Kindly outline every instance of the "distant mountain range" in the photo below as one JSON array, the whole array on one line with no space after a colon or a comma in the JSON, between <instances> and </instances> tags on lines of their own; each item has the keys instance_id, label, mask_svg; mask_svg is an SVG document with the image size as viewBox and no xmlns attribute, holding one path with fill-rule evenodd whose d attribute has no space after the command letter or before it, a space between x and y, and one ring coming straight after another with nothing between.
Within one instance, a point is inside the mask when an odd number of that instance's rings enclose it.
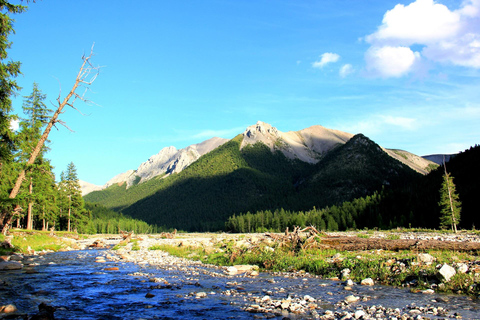
<instances>
[{"instance_id":1,"label":"distant mountain range","mask_svg":"<svg viewBox=\"0 0 480 320\"><path fill-rule=\"evenodd\" d=\"M319 125L313 126L299 131L281 132L269 124L259 121L254 125L247 127L243 134L243 138L240 148L260 142L269 147L272 152L276 150L280 151L289 159L297 159L310 164L315 164L332 149L347 142L354 134L325 128ZM114 177L101 187L84 181L79 181L84 196L91 192L105 189L113 185L126 183L127 188L137 184L145 182L157 176L166 177L174 173L178 173L205 154L213 150L228 141L228 139L214 137L203 142L178 150L172 146L164 148L144 162L135 170L129 170ZM433 155L423 158L402 150L390 149L382 149L389 155L405 164L420 173L425 174L431 170L433 163L441 164L443 160L443 155Z\"/></svg>"},{"instance_id":2,"label":"distant mountain range","mask_svg":"<svg viewBox=\"0 0 480 320\"><path fill-rule=\"evenodd\" d=\"M86 195L85 200L103 205L149 223L191 231L221 230L227 218L234 214L282 208L290 210L308 210L314 207L321 208L368 195L384 187L390 187L407 184L438 166L434 163L406 151L382 148L362 134L355 135L318 126L314 126L299 131L283 133L265 122L257 122L231 140L216 138L177 151L173 148L165 148L136 169L116 176L100 189Z\"/></svg>"}]
</instances>

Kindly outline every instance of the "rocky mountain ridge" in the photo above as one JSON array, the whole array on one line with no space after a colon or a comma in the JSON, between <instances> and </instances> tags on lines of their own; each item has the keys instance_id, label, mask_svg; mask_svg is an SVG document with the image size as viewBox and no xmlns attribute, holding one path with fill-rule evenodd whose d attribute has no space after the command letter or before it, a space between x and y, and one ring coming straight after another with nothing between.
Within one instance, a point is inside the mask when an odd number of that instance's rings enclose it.
<instances>
[{"instance_id":1,"label":"rocky mountain ridge","mask_svg":"<svg viewBox=\"0 0 480 320\"><path fill-rule=\"evenodd\" d=\"M268 123L258 121L257 123L246 128L242 135L241 149L259 142L263 143L272 151L281 151L288 159L301 161L311 164L318 163L327 153L350 140L354 135L346 132L330 129L317 125L297 131L282 132ZM145 182L159 175L167 176L181 171L202 156L228 141L229 140L215 137L203 142L178 150L174 146L164 148L144 162L135 170L129 170L114 177L103 186L97 186L81 181L83 196L93 191L101 190L113 185L126 183L127 187ZM431 168L433 162L405 151L382 148L388 155L407 165L419 173L426 174Z\"/></svg>"},{"instance_id":2,"label":"rocky mountain ridge","mask_svg":"<svg viewBox=\"0 0 480 320\"><path fill-rule=\"evenodd\" d=\"M104 186L97 186L80 180L80 185L84 196L91 192L105 189L115 184L121 184L126 183L128 188L135 184L142 183L160 175L167 176L179 172L203 155L207 153L228 141L228 139L215 137L200 143L188 146L188 147L178 150L173 146L163 148L156 154L152 156L146 161L141 164L136 170L129 170L123 173L117 175L111 179Z\"/></svg>"}]
</instances>

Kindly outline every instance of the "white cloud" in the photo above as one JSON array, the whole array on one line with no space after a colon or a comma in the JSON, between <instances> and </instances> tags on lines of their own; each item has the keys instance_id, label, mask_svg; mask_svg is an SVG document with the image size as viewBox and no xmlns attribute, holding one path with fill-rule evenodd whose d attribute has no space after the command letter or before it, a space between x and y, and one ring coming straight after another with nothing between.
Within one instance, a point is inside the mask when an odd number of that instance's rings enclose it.
<instances>
[{"instance_id":1,"label":"white cloud","mask_svg":"<svg viewBox=\"0 0 480 320\"><path fill-rule=\"evenodd\" d=\"M344 78L350 74L354 72L353 66L350 64L346 64L342 66L339 71L339 75L343 78Z\"/></svg>"},{"instance_id":2,"label":"white cloud","mask_svg":"<svg viewBox=\"0 0 480 320\"><path fill-rule=\"evenodd\" d=\"M321 60L316 62L312 63L312 66L315 68L323 68L326 64L337 62L340 58L340 56L339 55L335 53L330 53L328 52L321 55Z\"/></svg>"},{"instance_id":3,"label":"white cloud","mask_svg":"<svg viewBox=\"0 0 480 320\"><path fill-rule=\"evenodd\" d=\"M435 2L432 0L418 0L406 6L400 4L396 5L393 9L386 12L383 19L382 24L374 34L367 36L366 40L371 43L382 42L393 42L396 44L411 45L415 43L420 44L429 43L455 36L459 29L460 14L449 10L446 6Z\"/></svg>"},{"instance_id":4,"label":"white cloud","mask_svg":"<svg viewBox=\"0 0 480 320\"><path fill-rule=\"evenodd\" d=\"M420 56L426 60L460 66L475 68L480 68L480 0L470 0L464 1L458 10L451 10L444 5L431 0L417 0L406 6L399 4L385 13L382 23L374 33L365 37L366 41L371 44L371 48L367 51L366 56L367 70L375 71L377 75L387 77L398 77L407 74L413 65L411 45L419 45L424 47L421 53L414 52L416 61ZM389 55L391 62L381 61L386 56L381 54L382 48L405 48L394 53L389 49L382 53ZM398 58L399 67L392 59ZM410 54L404 49L410 49Z\"/></svg>"},{"instance_id":5,"label":"white cloud","mask_svg":"<svg viewBox=\"0 0 480 320\"><path fill-rule=\"evenodd\" d=\"M382 47L372 47L366 52L365 57L367 64L367 69L374 75L384 77L400 77L410 72L413 68L416 62L420 60L420 55L418 52L414 52L408 47L399 46L399 47L384 46Z\"/></svg>"},{"instance_id":6,"label":"white cloud","mask_svg":"<svg viewBox=\"0 0 480 320\"><path fill-rule=\"evenodd\" d=\"M19 120L11 120L10 123L10 129L13 131L17 131L19 128Z\"/></svg>"}]
</instances>

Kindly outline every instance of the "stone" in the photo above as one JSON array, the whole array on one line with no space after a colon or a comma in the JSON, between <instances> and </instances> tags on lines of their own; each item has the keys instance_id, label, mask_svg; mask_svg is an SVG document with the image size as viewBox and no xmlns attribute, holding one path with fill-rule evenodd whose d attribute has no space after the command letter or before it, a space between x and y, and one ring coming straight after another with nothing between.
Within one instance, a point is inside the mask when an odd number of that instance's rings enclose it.
<instances>
[{"instance_id":1,"label":"stone","mask_svg":"<svg viewBox=\"0 0 480 320\"><path fill-rule=\"evenodd\" d=\"M197 293L196 294L196 298L203 298L207 297L207 293L205 292L199 292Z\"/></svg>"},{"instance_id":2,"label":"stone","mask_svg":"<svg viewBox=\"0 0 480 320\"><path fill-rule=\"evenodd\" d=\"M357 302L360 298L358 296L350 295L346 297L345 297L344 301L348 303L352 303Z\"/></svg>"},{"instance_id":3,"label":"stone","mask_svg":"<svg viewBox=\"0 0 480 320\"><path fill-rule=\"evenodd\" d=\"M230 275L233 275L245 273L250 273L254 271L258 271L258 266L252 265L234 265L236 266L231 266L227 268L226 269L226 273Z\"/></svg>"},{"instance_id":4,"label":"stone","mask_svg":"<svg viewBox=\"0 0 480 320\"><path fill-rule=\"evenodd\" d=\"M458 263L457 266L457 272L460 273L464 274L468 272L469 268L467 264L463 263Z\"/></svg>"},{"instance_id":5,"label":"stone","mask_svg":"<svg viewBox=\"0 0 480 320\"><path fill-rule=\"evenodd\" d=\"M432 264L436 259L434 257L427 253L421 253L417 255L419 261L426 264Z\"/></svg>"},{"instance_id":6,"label":"stone","mask_svg":"<svg viewBox=\"0 0 480 320\"><path fill-rule=\"evenodd\" d=\"M18 262L23 260L25 258L21 255L15 254L13 255L11 255L9 260L12 261L16 261Z\"/></svg>"},{"instance_id":7,"label":"stone","mask_svg":"<svg viewBox=\"0 0 480 320\"><path fill-rule=\"evenodd\" d=\"M151 298L155 297L155 295L151 293L148 293L144 296L147 298Z\"/></svg>"},{"instance_id":8,"label":"stone","mask_svg":"<svg viewBox=\"0 0 480 320\"><path fill-rule=\"evenodd\" d=\"M366 313L362 310L357 310L354 315L355 319L359 319L365 316Z\"/></svg>"},{"instance_id":9,"label":"stone","mask_svg":"<svg viewBox=\"0 0 480 320\"><path fill-rule=\"evenodd\" d=\"M303 299L308 302L314 302L317 300L309 295L305 295Z\"/></svg>"},{"instance_id":10,"label":"stone","mask_svg":"<svg viewBox=\"0 0 480 320\"><path fill-rule=\"evenodd\" d=\"M352 271L348 268L346 268L342 270L341 273L341 278L345 280L346 279L348 279L351 272Z\"/></svg>"},{"instance_id":11,"label":"stone","mask_svg":"<svg viewBox=\"0 0 480 320\"><path fill-rule=\"evenodd\" d=\"M439 273L440 277L443 281L448 282L456 273L455 269L447 264L446 263L440 268Z\"/></svg>"},{"instance_id":12,"label":"stone","mask_svg":"<svg viewBox=\"0 0 480 320\"><path fill-rule=\"evenodd\" d=\"M9 313L16 312L17 310L16 306L15 306L11 304L3 306L0 306L0 313Z\"/></svg>"},{"instance_id":13,"label":"stone","mask_svg":"<svg viewBox=\"0 0 480 320\"><path fill-rule=\"evenodd\" d=\"M425 289L427 290L423 290L422 293L425 294L433 294L436 292L432 289Z\"/></svg>"},{"instance_id":14,"label":"stone","mask_svg":"<svg viewBox=\"0 0 480 320\"><path fill-rule=\"evenodd\" d=\"M15 261L0 261L0 270L16 270L21 269L23 268L23 264L19 262Z\"/></svg>"},{"instance_id":15,"label":"stone","mask_svg":"<svg viewBox=\"0 0 480 320\"><path fill-rule=\"evenodd\" d=\"M109 267L104 269L106 271L117 271L120 269L117 267Z\"/></svg>"},{"instance_id":16,"label":"stone","mask_svg":"<svg viewBox=\"0 0 480 320\"><path fill-rule=\"evenodd\" d=\"M361 282L361 285L369 286L373 286L374 284L374 283L373 279L369 278L365 278L367 279L363 279Z\"/></svg>"}]
</instances>

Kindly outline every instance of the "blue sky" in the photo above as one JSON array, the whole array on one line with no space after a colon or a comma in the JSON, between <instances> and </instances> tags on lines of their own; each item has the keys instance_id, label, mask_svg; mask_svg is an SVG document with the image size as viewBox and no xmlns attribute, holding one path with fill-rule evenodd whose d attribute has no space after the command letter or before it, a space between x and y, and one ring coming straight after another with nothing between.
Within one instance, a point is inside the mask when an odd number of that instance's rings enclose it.
<instances>
[{"instance_id":1,"label":"blue sky","mask_svg":"<svg viewBox=\"0 0 480 320\"><path fill-rule=\"evenodd\" d=\"M384 147L402 149L421 155L458 152L480 142L480 0L464 1L388 1L339 0L335 1L236 1L85 1L46 0L28 4L30 10L14 17L16 34L11 38L10 58L22 62L22 75L17 79L23 89L14 101L15 111L20 114L23 97L30 94L34 80L47 96L47 103L53 108L59 93L64 97L71 87L82 61L81 57L94 45L93 64L102 68L87 97L96 104L75 103L80 112L68 108L61 118L73 132L61 126L50 134L51 150L48 155L58 176L72 160L77 168L79 179L101 185L117 174L134 169L164 147L173 145L179 149L215 136L231 138L259 120L272 124L281 131L297 131L315 124L352 133L363 133Z\"/></svg>"}]
</instances>

